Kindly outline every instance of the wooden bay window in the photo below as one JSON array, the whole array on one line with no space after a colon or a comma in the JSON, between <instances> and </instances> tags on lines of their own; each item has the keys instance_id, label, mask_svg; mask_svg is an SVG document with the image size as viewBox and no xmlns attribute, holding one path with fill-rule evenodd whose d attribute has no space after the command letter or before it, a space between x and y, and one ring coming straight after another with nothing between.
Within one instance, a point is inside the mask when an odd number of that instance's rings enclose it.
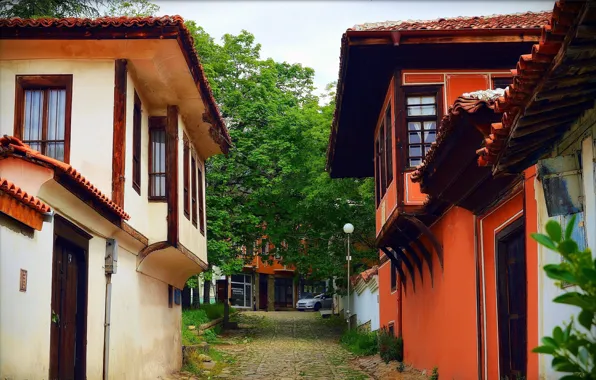
<instances>
[{"instance_id":1,"label":"wooden bay window","mask_svg":"<svg viewBox=\"0 0 596 380\"><path fill-rule=\"evenodd\" d=\"M132 184L135 191L140 195L141 181L141 137L142 107L140 99L136 91L134 93L133 125L133 164L132 169L133 175Z\"/></svg>"},{"instance_id":2,"label":"wooden bay window","mask_svg":"<svg viewBox=\"0 0 596 380\"><path fill-rule=\"evenodd\" d=\"M421 164L432 143L436 141L437 128L441 114L440 87L405 87L404 90L406 94L405 105L405 114L407 134L407 167L413 168Z\"/></svg>"},{"instance_id":3,"label":"wooden bay window","mask_svg":"<svg viewBox=\"0 0 596 380\"><path fill-rule=\"evenodd\" d=\"M72 95L72 75L40 75L36 76L16 76L15 118L14 135L32 148L45 155L67 163L69 162Z\"/></svg>"},{"instance_id":4,"label":"wooden bay window","mask_svg":"<svg viewBox=\"0 0 596 380\"><path fill-rule=\"evenodd\" d=\"M149 200L166 201L166 117L149 117L149 135L150 139L149 154Z\"/></svg>"},{"instance_id":5,"label":"wooden bay window","mask_svg":"<svg viewBox=\"0 0 596 380\"><path fill-rule=\"evenodd\" d=\"M377 175L376 176L376 192L377 206L385 194L388 186L390 185L393 179L393 151L392 146L393 142L391 106L389 105L385 111L384 116L379 128L379 131L375 140L375 162Z\"/></svg>"}]
</instances>

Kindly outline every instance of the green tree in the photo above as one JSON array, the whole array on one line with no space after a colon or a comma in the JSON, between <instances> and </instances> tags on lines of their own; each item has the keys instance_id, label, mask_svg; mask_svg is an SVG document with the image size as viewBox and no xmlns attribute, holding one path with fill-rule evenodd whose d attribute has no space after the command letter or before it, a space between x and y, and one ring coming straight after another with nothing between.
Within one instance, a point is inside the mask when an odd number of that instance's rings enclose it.
<instances>
[{"instance_id":1,"label":"green tree","mask_svg":"<svg viewBox=\"0 0 596 380\"><path fill-rule=\"evenodd\" d=\"M109 2L108 9L105 15L112 16L144 17L150 16L154 16L159 11L160 7L157 5L152 3L147 0L112 0Z\"/></svg>"},{"instance_id":2,"label":"green tree","mask_svg":"<svg viewBox=\"0 0 596 380\"><path fill-rule=\"evenodd\" d=\"M547 234L532 234L533 238L542 245L560 254L565 259L559 264L544 265L544 270L549 278L556 280L558 285L566 291L552 300L554 302L578 307L582 311L576 316L580 326L576 325L573 318L563 327L559 326L555 327L552 336L547 336L542 338L543 345L535 348L534 352L553 356L551 365L557 372L570 373L560 379L565 380L596 379L596 262L589 248L580 250L576 241L572 237L576 217L575 215L563 231L559 223L555 221L549 221L545 227ZM567 286L563 287L563 283L574 286L570 291Z\"/></svg>"},{"instance_id":3,"label":"green tree","mask_svg":"<svg viewBox=\"0 0 596 380\"><path fill-rule=\"evenodd\" d=\"M261 58L261 47L250 33L243 31L237 35L226 34L219 45L200 27L190 20L187 25L191 31L199 54L230 132L234 145L228 156L214 156L207 161L207 178L208 254L210 264L219 266L227 274L237 272L244 263L239 259L242 246L249 246L264 234L276 246L274 254L279 255L285 264L295 265L300 272L316 279L325 279L344 275L345 253L345 237L342 231L343 224L351 221L356 227L353 240L362 248L353 255L355 265L365 259L376 259L377 251L373 248L374 232L374 194L372 180L345 179L332 180L324 170L327 144L335 103L320 105L319 100L314 94L314 70L301 65Z\"/></svg>"},{"instance_id":4,"label":"green tree","mask_svg":"<svg viewBox=\"0 0 596 380\"><path fill-rule=\"evenodd\" d=\"M55 18L76 17L98 17L103 14L107 16L154 16L159 10L159 6L146 0L0 0L0 17L13 17L28 18L51 17Z\"/></svg>"}]
</instances>

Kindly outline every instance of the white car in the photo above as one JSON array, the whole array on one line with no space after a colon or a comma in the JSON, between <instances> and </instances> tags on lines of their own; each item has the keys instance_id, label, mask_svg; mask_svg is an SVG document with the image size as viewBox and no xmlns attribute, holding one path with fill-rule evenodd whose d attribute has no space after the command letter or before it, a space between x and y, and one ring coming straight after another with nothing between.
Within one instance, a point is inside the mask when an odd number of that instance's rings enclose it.
<instances>
[{"instance_id":1,"label":"white car","mask_svg":"<svg viewBox=\"0 0 596 380\"><path fill-rule=\"evenodd\" d=\"M296 309L300 311L308 310L312 310L317 311L321 309L331 309L333 304L333 300L332 296L324 294L320 294L315 296L299 300L296 305Z\"/></svg>"}]
</instances>

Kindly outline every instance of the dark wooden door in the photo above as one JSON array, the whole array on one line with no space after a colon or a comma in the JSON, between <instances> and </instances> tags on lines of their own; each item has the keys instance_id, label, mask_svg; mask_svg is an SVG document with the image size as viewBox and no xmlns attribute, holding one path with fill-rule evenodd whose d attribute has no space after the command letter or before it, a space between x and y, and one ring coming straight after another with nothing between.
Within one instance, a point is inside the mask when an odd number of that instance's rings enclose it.
<instances>
[{"instance_id":1,"label":"dark wooden door","mask_svg":"<svg viewBox=\"0 0 596 380\"><path fill-rule=\"evenodd\" d=\"M60 237L56 237L53 256L52 306L50 378L63 380L80 379L85 379L85 364L86 346L85 335L86 325L87 269L84 250Z\"/></svg>"},{"instance_id":2,"label":"dark wooden door","mask_svg":"<svg viewBox=\"0 0 596 380\"><path fill-rule=\"evenodd\" d=\"M498 286L497 293L500 377L512 380L526 376L527 356L527 293L526 270L525 235L523 220L518 220L497 235L497 282Z\"/></svg>"},{"instance_id":3,"label":"dark wooden door","mask_svg":"<svg viewBox=\"0 0 596 380\"><path fill-rule=\"evenodd\" d=\"M259 309L261 309L266 310L268 305L268 275L264 274L260 274L259 279Z\"/></svg>"}]
</instances>

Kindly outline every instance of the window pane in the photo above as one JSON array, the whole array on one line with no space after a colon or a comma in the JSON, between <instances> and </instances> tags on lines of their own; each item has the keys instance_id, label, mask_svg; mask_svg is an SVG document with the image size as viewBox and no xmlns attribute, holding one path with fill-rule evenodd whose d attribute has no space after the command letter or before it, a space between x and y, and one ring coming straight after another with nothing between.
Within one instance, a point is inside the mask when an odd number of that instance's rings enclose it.
<instances>
[{"instance_id":1,"label":"window pane","mask_svg":"<svg viewBox=\"0 0 596 380\"><path fill-rule=\"evenodd\" d=\"M420 165L421 163L421 159L419 158L414 158L409 160L410 164L410 167L414 167Z\"/></svg>"},{"instance_id":2,"label":"window pane","mask_svg":"<svg viewBox=\"0 0 596 380\"><path fill-rule=\"evenodd\" d=\"M407 105L416 105L421 104L421 97L417 96L407 97Z\"/></svg>"},{"instance_id":3,"label":"window pane","mask_svg":"<svg viewBox=\"0 0 596 380\"><path fill-rule=\"evenodd\" d=\"M424 124L424 129L427 130L436 130L436 122L434 121L425 121Z\"/></svg>"},{"instance_id":4,"label":"window pane","mask_svg":"<svg viewBox=\"0 0 596 380\"><path fill-rule=\"evenodd\" d=\"M421 128L421 123L419 122L408 122L408 130L412 131L416 130L420 130Z\"/></svg>"},{"instance_id":5,"label":"window pane","mask_svg":"<svg viewBox=\"0 0 596 380\"><path fill-rule=\"evenodd\" d=\"M434 104L435 102L435 97L433 96L423 96L421 99L421 103L424 104Z\"/></svg>"},{"instance_id":6,"label":"window pane","mask_svg":"<svg viewBox=\"0 0 596 380\"><path fill-rule=\"evenodd\" d=\"M436 106L434 105L428 105L424 106L408 106L408 116L418 116L435 115L436 113Z\"/></svg>"},{"instance_id":7,"label":"window pane","mask_svg":"<svg viewBox=\"0 0 596 380\"><path fill-rule=\"evenodd\" d=\"M418 145L410 145L409 148L409 156L422 156L422 146Z\"/></svg>"},{"instance_id":8,"label":"window pane","mask_svg":"<svg viewBox=\"0 0 596 380\"><path fill-rule=\"evenodd\" d=\"M53 89L49 90L48 103L48 140L60 140L64 139L65 123L65 108L66 90L62 89Z\"/></svg>"},{"instance_id":9,"label":"window pane","mask_svg":"<svg viewBox=\"0 0 596 380\"><path fill-rule=\"evenodd\" d=\"M432 131L433 132L425 132L424 135L424 142L427 143L431 143L436 141L436 132Z\"/></svg>"},{"instance_id":10,"label":"window pane","mask_svg":"<svg viewBox=\"0 0 596 380\"><path fill-rule=\"evenodd\" d=\"M165 184L166 181L165 174L161 174L163 175L159 175L158 180L159 178L159 193L156 195L160 196L164 196L166 195Z\"/></svg>"},{"instance_id":11,"label":"window pane","mask_svg":"<svg viewBox=\"0 0 596 380\"><path fill-rule=\"evenodd\" d=\"M151 130L152 150L152 172L157 173L161 173L165 172L165 131L161 130Z\"/></svg>"},{"instance_id":12,"label":"window pane","mask_svg":"<svg viewBox=\"0 0 596 380\"><path fill-rule=\"evenodd\" d=\"M24 118L24 124L23 137L24 141L33 140L42 140L42 125L44 92L41 90L26 90L25 93ZM39 146L35 149L39 150Z\"/></svg>"},{"instance_id":13,"label":"window pane","mask_svg":"<svg viewBox=\"0 0 596 380\"><path fill-rule=\"evenodd\" d=\"M56 159L62 161L64 160L64 142L50 142L46 143L46 155L48 156Z\"/></svg>"},{"instance_id":14,"label":"window pane","mask_svg":"<svg viewBox=\"0 0 596 380\"><path fill-rule=\"evenodd\" d=\"M409 138L408 140L410 144L418 144L422 142L421 139L421 132L410 132L409 134Z\"/></svg>"}]
</instances>

